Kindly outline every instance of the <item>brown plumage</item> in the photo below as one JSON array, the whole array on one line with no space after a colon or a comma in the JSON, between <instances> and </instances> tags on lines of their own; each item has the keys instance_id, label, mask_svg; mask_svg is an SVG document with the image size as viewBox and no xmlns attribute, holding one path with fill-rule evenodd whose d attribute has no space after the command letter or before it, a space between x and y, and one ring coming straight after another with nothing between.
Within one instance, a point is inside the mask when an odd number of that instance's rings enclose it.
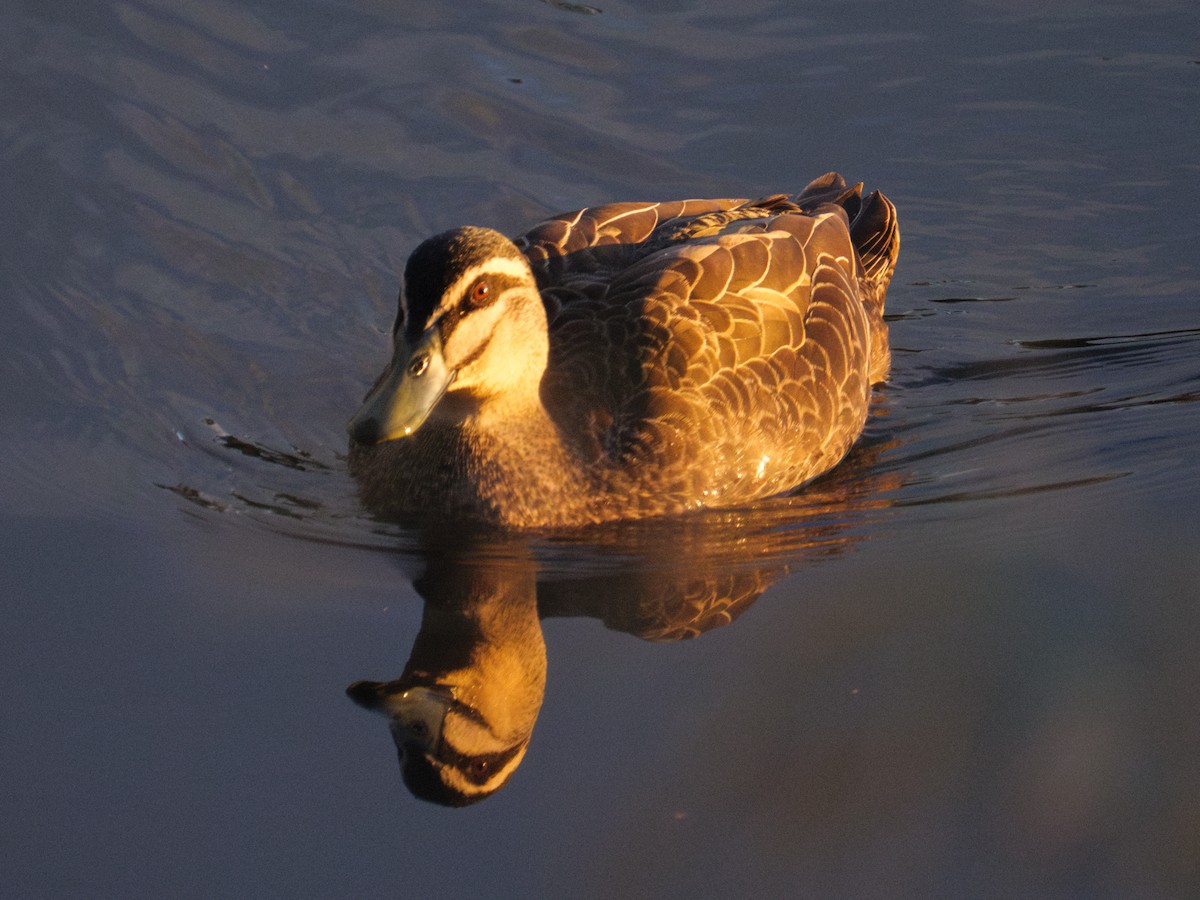
<instances>
[{"instance_id":1,"label":"brown plumage","mask_svg":"<svg viewBox=\"0 0 1200 900\"><path fill-rule=\"evenodd\" d=\"M866 197L831 172L792 197L611 204L556 216L512 243L489 229L464 228L431 238L415 251L406 268L393 360L350 424L350 464L365 504L377 514L396 517L462 517L514 528L556 528L746 502L792 489L836 465L863 430L872 383L885 379L890 359L882 307L900 243L893 205L877 191Z\"/></svg>"}]
</instances>

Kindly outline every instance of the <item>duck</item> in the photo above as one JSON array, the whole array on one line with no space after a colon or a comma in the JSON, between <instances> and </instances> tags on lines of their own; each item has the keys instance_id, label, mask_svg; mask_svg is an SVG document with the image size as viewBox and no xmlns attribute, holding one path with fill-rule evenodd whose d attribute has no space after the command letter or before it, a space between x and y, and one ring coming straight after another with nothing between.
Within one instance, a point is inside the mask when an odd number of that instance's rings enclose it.
<instances>
[{"instance_id":1,"label":"duck","mask_svg":"<svg viewBox=\"0 0 1200 900\"><path fill-rule=\"evenodd\" d=\"M742 505L796 490L837 465L864 431L873 386L885 380L891 363L883 301L900 251L896 207L883 195L829 172L793 194L737 199L610 203L553 216L513 240L490 228L466 225L426 239L410 254L401 281L390 360L348 423L348 469L370 514L407 523L472 522L515 531L551 531Z\"/></svg>"}]
</instances>

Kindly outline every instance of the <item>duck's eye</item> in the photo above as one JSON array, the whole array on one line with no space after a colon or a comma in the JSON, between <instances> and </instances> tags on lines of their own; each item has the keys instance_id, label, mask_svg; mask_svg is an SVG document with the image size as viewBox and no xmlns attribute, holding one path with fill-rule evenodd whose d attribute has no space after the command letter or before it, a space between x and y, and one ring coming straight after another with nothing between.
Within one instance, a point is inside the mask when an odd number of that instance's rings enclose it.
<instances>
[{"instance_id":1,"label":"duck's eye","mask_svg":"<svg viewBox=\"0 0 1200 900\"><path fill-rule=\"evenodd\" d=\"M479 778L489 773L491 767L489 761L485 759L474 759L468 765L468 770L470 775Z\"/></svg>"},{"instance_id":2,"label":"duck's eye","mask_svg":"<svg viewBox=\"0 0 1200 900\"><path fill-rule=\"evenodd\" d=\"M408 367L408 372L411 377L419 377L423 375L428 368L430 361L428 354L423 354L411 360Z\"/></svg>"},{"instance_id":3,"label":"duck's eye","mask_svg":"<svg viewBox=\"0 0 1200 900\"><path fill-rule=\"evenodd\" d=\"M491 297L492 287L487 279L481 279L474 284L470 290L467 298L470 305L474 307L479 307L486 304Z\"/></svg>"}]
</instances>

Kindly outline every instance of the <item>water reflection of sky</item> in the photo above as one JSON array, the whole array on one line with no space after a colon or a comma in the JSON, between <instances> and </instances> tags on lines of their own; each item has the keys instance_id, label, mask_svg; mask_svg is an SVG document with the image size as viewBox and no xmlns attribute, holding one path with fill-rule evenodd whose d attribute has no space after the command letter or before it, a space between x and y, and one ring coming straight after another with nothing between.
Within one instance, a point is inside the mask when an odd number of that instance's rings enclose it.
<instances>
[{"instance_id":1,"label":"water reflection of sky","mask_svg":"<svg viewBox=\"0 0 1200 900\"><path fill-rule=\"evenodd\" d=\"M1186 3L926 6L658 3L654 12L601 2L598 16L532 1L429 5L131 3L0 13L3 342L2 598L4 871L21 896L359 896L413 889L441 895L654 896L927 895L1182 896L1196 880L1195 568L1197 407L1196 118L1200 71L1194 13ZM905 246L889 302L896 361L860 453L814 493L723 523L780 575L734 622L687 641L637 641L570 588L587 580L630 595L700 558L745 571L736 554L699 541L694 558L639 533L537 544L548 667L544 702L521 770L488 802L454 814L417 802L401 788L387 731L342 695L353 679L397 677L420 629L420 540L362 515L344 470L342 425L382 359L402 259L424 235L468 221L517 232L545 214L601 200L756 194L796 187L830 167L885 191L899 206Z\"/></svg>"}]
</instances>

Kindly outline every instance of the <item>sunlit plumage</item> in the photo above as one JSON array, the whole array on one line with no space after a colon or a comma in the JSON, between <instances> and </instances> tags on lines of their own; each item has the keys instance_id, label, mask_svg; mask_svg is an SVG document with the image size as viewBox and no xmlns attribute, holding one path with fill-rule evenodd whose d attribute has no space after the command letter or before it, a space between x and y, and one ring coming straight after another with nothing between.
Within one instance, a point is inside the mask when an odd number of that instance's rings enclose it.
<instances>
[{"instance_id":1,"label":"sunlit plumage","mask_svg":"<svg viewBox=\"0 0 1200 900\"><path fill-rule=\"evenodd\" d=\"M381 516L468 518L514 528L557 528L741 503L787 491L830 469L843 457L863 429L872 384L885 378L890 360L882 304L900 246L894 206L878 192L866 196L831 172L792 197L611 204L553 217L513 242L488 229L462 228L431 238L416 249L406 267L394 337L394 358L350 423L350 464L365 504Z\"/></svg>"}]
</instances>

